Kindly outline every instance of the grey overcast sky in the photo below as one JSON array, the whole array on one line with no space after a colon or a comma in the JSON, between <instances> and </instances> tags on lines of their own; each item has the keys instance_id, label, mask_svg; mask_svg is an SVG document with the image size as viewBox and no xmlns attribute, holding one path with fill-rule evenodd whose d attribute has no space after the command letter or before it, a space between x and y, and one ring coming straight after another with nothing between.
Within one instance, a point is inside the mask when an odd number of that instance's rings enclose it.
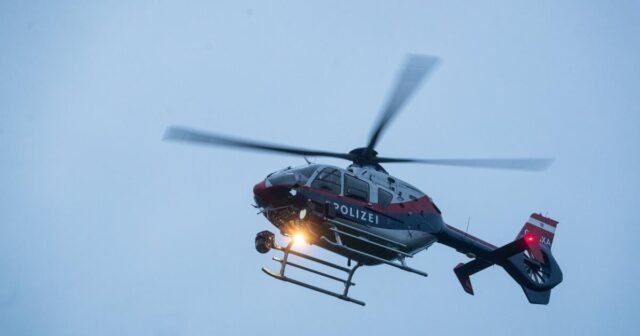
<instances>
[{"instance_id":1,"label":"grey overcast sky","mask_svg":"<svg viewBox=\"0 0 640 336\"><path fill-rule=\"evenodd\" d=\"M329 335L477 334L498 335L636 335L639 302L638 239L640 112L640 2L630 1L4 1L0 6L0 335ZM379 151L389 156L442 157L550 156L558 159L547 172L530 173L390 164L387 170L428 193L443 211L446 222L464 229L470 216L469 232L499 245L512 240L531 212L541 212L560 221L553 251L564 272L564 282L553 291L549 306L529 306L521 290L502 269L493 267L473 277L476 296L464 294L451 269L467 258L439 244L411 259L412 265L431 274L427 279L383 266L364 268L356 276L352 295L367 302L364 308L267 278L259 268L274 263L253 249L254 234L271 226L252 207L252 186L276 169L305 163L302 158L187 146L160 140L166 126L178 124L275 142L343 152L364 144L396 73L407 53L431 54L443 59L438 69L407 105L380 141ZM305 250L339 261L314 247ZM317 160L342 165L346 162Z\"/></svg>"}]
</instances>

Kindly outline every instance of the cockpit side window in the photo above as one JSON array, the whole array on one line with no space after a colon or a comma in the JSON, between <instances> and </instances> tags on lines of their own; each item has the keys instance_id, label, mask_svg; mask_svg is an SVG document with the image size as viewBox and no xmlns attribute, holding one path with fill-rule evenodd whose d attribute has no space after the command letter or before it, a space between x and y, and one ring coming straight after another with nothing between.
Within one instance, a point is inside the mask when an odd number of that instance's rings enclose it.
<instances>
[{"instance_id":1,"label":"cockpit side window","mask_svg":"<svg viewBox=\"0 0 640 336\"><path fill-rule=\"evenodd\" d=\"M311 185L312 188L316 188L326 190L332 192L336 194L340 194L342 185L341 178L341 173L338 169L332 168L324 168L317 176Z\"/></svg>"},{"instance_id":2,"label":"cockpit side window","mask_svg":"<svg viewBox=\"0 0 640 336\"><path fill-rule=\"evenodd\" d=\"M379 188L378 189L378 204L383 208L384 208L388 207L391 202L393 198L393 195L389 192L383 189Z\"/></svg>"},{"instance_id":3,"label":"cockpit side window","mask_svg":"<svg viewBox=\"0 0 640 336\"><path fill-rule=\"evenodd\" d=\"M369 199L369 184L366 182L350 175L345 174L345 196L351 197L367 202Z\"/></svg>"},{"instance_id":4,"label":"cockpit side window","mask_svg":"<svg viewBox=\"0 0 640 336\"><path fill-rule=\"evenodd\" d=\"M311 177L313 174L318 168L318 166L316 165L312 165L310 166L304 167L299 169L298 172L307 178L307 179Z\"/></svg>"}]
</instances>

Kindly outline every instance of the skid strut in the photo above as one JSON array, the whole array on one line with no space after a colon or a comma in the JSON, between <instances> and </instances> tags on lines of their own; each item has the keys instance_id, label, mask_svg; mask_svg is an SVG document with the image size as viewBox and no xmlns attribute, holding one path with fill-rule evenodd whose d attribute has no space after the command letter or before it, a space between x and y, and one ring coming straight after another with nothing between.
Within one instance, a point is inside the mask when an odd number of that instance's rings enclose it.
<instances>
[{"instance_id":1,"label":"skid strut","mask_svg":"<svg viewBox=\"0 0 640 336\"><path fill-rule=\"evenodd\" d=\"M360 262L350 268L337 265L333 263L310 256L292 249L293 240L285 247L274 245L273 249L281 251L285 254L282 259L275 257L273 259L281 264L279 273L274 272L264 267L262 269L266 274L280 280L294 284L353 303L364 306L365 302L353 298L348 296L348 292L351 286L356 285L351 281L355 272L361 265ZM340 293L335 292L309 284L305 282L285 276L285 271L287 265L330 279L343 283L344 287L344 291ZM329 274L294 263L288 260L290 253L296 256L347 273L347 279L343 279Z\"/></svg>"},{"instance_id":2,"label":"skid strut","mask_svg":"<svg viewBox=\"0 0 640 336\"><path fill-rule=\"evenodd\" d=\"M293 250L293 239L285 247L276 245L271 237L269 248L285 253L282 259L276 257L272 258L281 265L279 273L274 272L263 267L262 270L267 274L279 280L285 281L328 295L364 306L364 302L348 296L350 287L356 285L351 281L356 270L365 263L371 262L385 264L399 269L426 277L428 273L407 266L405 258L410 258L414 255L401 250L408 247L404 244L362 229L352 225L329 218L323 218L330 225L329 230L333 235L333 240L323 236L319 237L323 242L336 248L344 251L355 257L357 264L353 267L345 267ZM285 276L286 265L339 282L344 285L344 291L340 293L331 291ZM347 274L347 278L345 279L289 261L290 254L337 270ZM359 241L377 249L382 249L395 254L395 259L385 259L366 251L345 245L341 237Z\"/></svg>"},{"instance_id":3,"label":"skid strut","mask_svg":"<svg viewBox=\"0 0 640 336\"><path fill-rule=\"evenodd\" d=\"M335 225L329 229L335 234L336 243L323 236L320 238L325 242L335 247L349 252L365 259L368 259L394 267L426 277L429 275L422 271L413 268L406 265L405 260L406 257L412 258L414 256L398 249L406 245L357 228L351 225L346 224L329 218L328 222ZM340 235L349 237L370 245L387 250L396 254L399 263L381 258L360 250L352 248L341 243ZM337 227L346 228L364 234L361 236L345 232ZM397 247L389 246L373 241L373 239L385 242Z\"/></svg>"}]
</instances>

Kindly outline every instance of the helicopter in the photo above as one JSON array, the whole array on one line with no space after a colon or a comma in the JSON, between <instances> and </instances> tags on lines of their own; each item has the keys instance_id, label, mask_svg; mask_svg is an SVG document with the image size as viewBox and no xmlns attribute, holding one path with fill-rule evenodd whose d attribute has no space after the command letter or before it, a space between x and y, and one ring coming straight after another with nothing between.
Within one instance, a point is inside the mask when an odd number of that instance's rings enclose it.
<instances>
[{"instance_id":1,"label":"helicopter","mask_svg":"<svg viewBox=\"0 0 640 336\"><path fill-rule=\"evenodd\" d=\"M356 270L363 266L386 265L425 277L427 273L407 265L407 260L436 243L444 244L467 256L471 261L457 264L453 270L466 293L474 295L470 276L493 265L501 266L522 288L529 302L533 304L549 304L551 290L562 281L562 271L550 251L558 221L536 213L531 214L513 241L498 247L444 222L442 212L429 196L410 184L389 174L382 164L393 163L411 163L534 171L545 170L554 159L539 158L485 159L425 159L381 157L375 149L383 132L420 85L439 63L439 58L423 55L409 55L397 78L393 89L372 131L366 146L357 148L345 153L301 148L232 137L180 126L171 126L165 131L164 139L203 145L223 146L241 149L302 156L307 160L307 165L279 170L268 175L253 187L255 206L266 219L277 228L282 236L290 238L286 245L276 243L276 235L267 230L256 233L255 248L260 253L267 253L272 250L283 253L282 257L272 257L280 266L278 272L262 267L263 271L271 277L363 306L364 302L349 295ZM345 285L343 291L334 291L290 277L285 271L292 267ZM347 258L346 266L304 253L294 248L299 237L308 244L317 246ZM344 159L352 163L346 168L323 164L310 164L306 156ZM291 261L293 256L335 271L332 273Z\"/></svg>"}]
</instances>

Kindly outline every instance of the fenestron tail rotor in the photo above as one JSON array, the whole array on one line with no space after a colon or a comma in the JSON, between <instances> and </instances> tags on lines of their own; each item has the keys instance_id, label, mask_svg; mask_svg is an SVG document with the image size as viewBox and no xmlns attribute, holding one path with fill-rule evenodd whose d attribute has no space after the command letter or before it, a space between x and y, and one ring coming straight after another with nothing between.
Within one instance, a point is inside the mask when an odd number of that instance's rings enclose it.
<instances>
[{"instance_id":1,"label":"fenestron tail rotor","mask_svg":"<svg viewBox=\"0 0 640 336\"><path fill-rule=\"evenodd\" d=\"M410 55L399 74L393 89L371 133L367 146L354 149L347 153L308 149L233 137L177 126L170 127L166 130L164 140L181 141L196 144L230 147L248 150L304 156L329 157L348 160L360 165L372 165L378 167L380 163L419 163L423 164L483 168L535 171L544 170L552 163L554 159L542 158L517 158L463 159L423 159L378 157L375 148L383 132L416 90L435 68L439 61L437 57L418 55Z\"/></svg>"}]
</instances>

